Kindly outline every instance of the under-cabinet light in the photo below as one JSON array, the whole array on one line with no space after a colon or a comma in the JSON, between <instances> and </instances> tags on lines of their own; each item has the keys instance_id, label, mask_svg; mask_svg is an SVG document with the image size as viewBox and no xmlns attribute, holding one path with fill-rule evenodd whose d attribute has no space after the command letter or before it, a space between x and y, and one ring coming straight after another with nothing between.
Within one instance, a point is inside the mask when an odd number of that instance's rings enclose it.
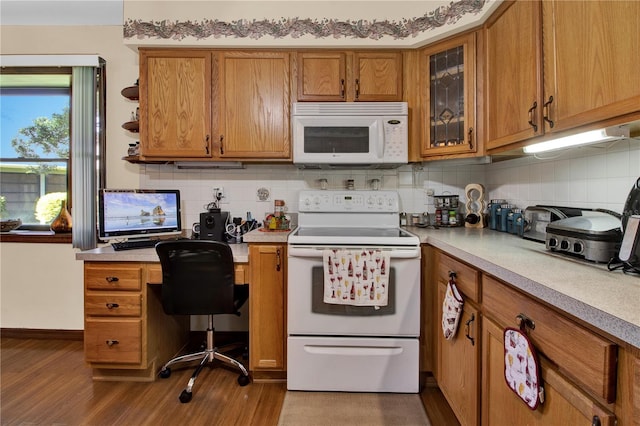
<instances>
[{"instance_id":1,"label":"under-cabinet light","mask_svg":"<svg viewBox=\"0 0 640 426\"><path fill-rule=\"evenodd\" d=\"M243 163L239 162L212 162L202 161L200 162L176 162L175 164L178 169L243 169L244 167Z\"/></svg>"},{"instance_id":2,"label":"under-cabinet light","mask_svg":"<svg viewBox=\"0 0 640 426\"><path fill-rule=\"evenodd\" d=\"M616 126L613 127L581 133L534 144L523 148L524 152L530 154L556 150L573 146L584 145L613 140L617 140L629 137L629 126Z\"/></svg>"}]
</instances>

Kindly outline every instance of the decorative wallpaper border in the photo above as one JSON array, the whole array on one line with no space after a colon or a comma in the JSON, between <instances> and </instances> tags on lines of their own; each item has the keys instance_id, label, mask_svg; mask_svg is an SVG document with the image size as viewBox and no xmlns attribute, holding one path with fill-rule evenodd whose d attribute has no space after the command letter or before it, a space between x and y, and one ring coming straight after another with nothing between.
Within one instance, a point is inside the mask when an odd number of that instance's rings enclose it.
<instances>
[{"instance_id":1,"label":"decorative wallpaper border","mask_svg":"<svg viewBox=\"0 0 640 426\"><path fill-rule=\"evenodd\" d=\"M199 39L227 37L257 39L268 36L278 39L287 37L296 38L309 35L319 38L336 38L369 39L378 40L386 36L396 39L405 39L442 26L455 23L465 14L478 14L487 0L460 0L451 2L448 6L442 6L419 17L394 21L341 20L325 18L321 19L282 18L278 20L247 20L243 19L227 22L214 19L207 19L200 21L148 21L127 19L123 26L124 39L136 38L140 39L149 38L182 40L188 37Z\"/></svg>"}]
</instances>

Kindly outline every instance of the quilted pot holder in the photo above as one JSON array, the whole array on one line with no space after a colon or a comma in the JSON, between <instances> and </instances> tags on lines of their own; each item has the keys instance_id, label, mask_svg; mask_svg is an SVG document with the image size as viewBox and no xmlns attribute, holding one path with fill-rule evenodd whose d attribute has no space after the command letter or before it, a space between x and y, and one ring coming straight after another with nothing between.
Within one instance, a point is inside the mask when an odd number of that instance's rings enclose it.
<instances>
[{"instance_id":1,"label":"quilted pot holder","mask_svg":"<svg viewBox=\"0 0 640 426\"><path fill-rule=\"evenodd\" d=\"M449 340L453 338L456 334L460 318L462 313L464 301L455 284L455 274L451 273L447 286L442 308L442 328L445 339Z\"/></svg>"},{"instance_id":2,"label":"quilted pot holder","mask_svg":"<svg viewBox=\"0 0 640 426\"><path fill-rule=\"evenodd\" d=\"M505 379L507 384L511 390L527 404L530 409L535 410L544 400L544 390L540 382L539 367L537 355L534 347L525 333L519 329L509 327L504 330L504 349Z\"/></svg>"}]
</instances>

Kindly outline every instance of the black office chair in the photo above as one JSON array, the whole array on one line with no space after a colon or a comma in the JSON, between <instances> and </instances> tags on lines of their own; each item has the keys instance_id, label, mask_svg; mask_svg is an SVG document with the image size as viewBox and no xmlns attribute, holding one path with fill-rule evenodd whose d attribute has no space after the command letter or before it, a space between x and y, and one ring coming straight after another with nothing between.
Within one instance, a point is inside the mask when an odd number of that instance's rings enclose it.
<instances>
[{"instance_id":1,"label":"black office chair","mask_svg":"<svg viewBox=\"0 0 640 426\"><path fill-rule=\"evenodd\" d=\"M200 360L200 363L179 398L184 404L192 399L192 389L196 379L203 367L216 359L237 367L241 372L238 380L239 386L246 386L250 381L248 372L241 362L217 351L213 344L213 314L240 314L238 310L248 298L248 285L235 285L234 280L234 264L232 250L226 243L207 240L178 240L160 242L155 246L162 268L162 303L165 313L171 315L208 315L207 341L206 350L173 358L164 365L159 374L161 378L168 378L171 373L170 366L176 363Z\"/></svg>"}]
</instances>

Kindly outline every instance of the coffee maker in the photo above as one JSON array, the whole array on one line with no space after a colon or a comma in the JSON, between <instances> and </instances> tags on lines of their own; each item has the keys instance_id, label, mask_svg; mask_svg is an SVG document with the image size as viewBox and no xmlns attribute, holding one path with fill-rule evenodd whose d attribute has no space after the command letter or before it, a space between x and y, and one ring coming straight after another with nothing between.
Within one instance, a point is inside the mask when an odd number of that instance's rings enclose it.
<instances>
[{"instance_id":1,"label":"coffee maker","mask_svg":"<svg viewBox=\"0 0 640 426\"><path fill-rule=\"evenodd\" d=\"M200 213L200 225L198 238L202 240L211 240L223 242L227 242L226 233L226 227L229 217L229 213L218 208L212 208L206 212Z\"/></svg>"}]
</instances>

